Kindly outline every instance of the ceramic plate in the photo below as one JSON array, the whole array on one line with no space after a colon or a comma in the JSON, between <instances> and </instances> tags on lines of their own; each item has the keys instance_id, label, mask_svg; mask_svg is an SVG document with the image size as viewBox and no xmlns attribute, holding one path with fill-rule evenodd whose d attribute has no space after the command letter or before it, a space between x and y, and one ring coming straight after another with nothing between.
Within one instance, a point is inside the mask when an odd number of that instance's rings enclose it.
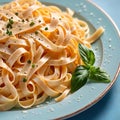
<instances>
[{"instance_id":1,"label":"ceramic plate","mask_svg":"<svg viewBox=\"0 0 120 120\"><path fill-rule=\"evenodd\" d=\"M105 31L101 38L92 45L93 48L96 55L96 65L99 66L105 70L110 74L111 81L112 82L108 84L100 83L89 83L76 92L66 97L63 101L56 103L52 100L47 101L43 104L37 106L27 110L19 109L19 110L14 109L9 111L4 112L0 112L0 120L42 120L51 119L66 118L70 117L87 109L93 105L101 99L109 90L112 86L115 81L119 71L120 67L118 67L120 63L120 36L117 28L113 22L108 16L107 14L102 11L102 10L92 3L86 0L58 0L60 1L54 0L41 0L41 2L45 2L43 3L50 5L48 4L58 5L61 9L65 10L65 7L68 7L75 11L75 16L88 22L89 25L91 30L91 33L95 31L98 27L103 26L105 30ZM4 0L4 2L8 2L10 0Z\"/></svg>"}]
</instances>

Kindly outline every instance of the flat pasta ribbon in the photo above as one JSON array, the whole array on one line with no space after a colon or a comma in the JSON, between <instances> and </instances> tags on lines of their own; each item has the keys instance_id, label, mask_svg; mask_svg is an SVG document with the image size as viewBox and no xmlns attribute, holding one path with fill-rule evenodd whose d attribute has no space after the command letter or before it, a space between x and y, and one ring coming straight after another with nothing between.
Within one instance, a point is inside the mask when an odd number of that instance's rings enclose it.
<instances>
[{"instance_id":1,"label":"flat pasta ribbon","mask_svg":"<svg viewBox=\"0 0 120 120\"><path fill-rule=\"evenodd\" d=\"M47 6L41 3L37 0L15 0L0 6L0 111L9 110L15 107L28 108L42 103L46 101L48 97L52 97L56 102L62 101L65 97L69 95L71 87L71 82L72 74L76 67L83 64L79 54L78 47L79 43L83 44L88 47L91 47L91 43L95 42L101 35L104 31L102 27L98 28L93 35L90 35L90 30L88 24L84 21L74 17L74 13L71 9L67 8L67 11L62 11L56 6Z\"/></svg>"}]
</instances>

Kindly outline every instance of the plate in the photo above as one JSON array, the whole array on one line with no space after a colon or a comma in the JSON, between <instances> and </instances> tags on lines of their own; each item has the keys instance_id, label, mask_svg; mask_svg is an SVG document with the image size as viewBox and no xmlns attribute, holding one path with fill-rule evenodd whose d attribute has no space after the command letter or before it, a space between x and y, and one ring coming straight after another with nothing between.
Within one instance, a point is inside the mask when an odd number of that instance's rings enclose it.
<instances>
[{"instance_id":1,"label":"plate","mask_svg":"<svg viewBox=\"0 0 120 120\"><path fill-rule=\"evenodd\" d=\"M9 111L1 112L0 113L0 119L3 120L42 120L55 119L59 119L68 118L81 112L87 109L99 101L110 89L114 83L120 70L120 49L119 51L120 43L120 37L119 32L116 26L109 16L102 10L91 2L83 0L61 0L57 1L53 0L40 0L46 4L53 4L58 5L61 9L65 10L65 7L68 7L75 11L75 16L88 22L91 32L91 33L95 31L98 27L103 26L105 30L105 31L101 38L92 45L93 48L97 59L95 64L100 67L107 71L108 74L110 74L111 81L109 84L99 83L89 83L76 92L66 97L63 101L56 103L54 101L50 100L46 102L43 104L37 106L30 109L25 110L21 109L14 109ZM4 2L9 2L9 0L4 0Z\"/></svg>"}]
</instances>

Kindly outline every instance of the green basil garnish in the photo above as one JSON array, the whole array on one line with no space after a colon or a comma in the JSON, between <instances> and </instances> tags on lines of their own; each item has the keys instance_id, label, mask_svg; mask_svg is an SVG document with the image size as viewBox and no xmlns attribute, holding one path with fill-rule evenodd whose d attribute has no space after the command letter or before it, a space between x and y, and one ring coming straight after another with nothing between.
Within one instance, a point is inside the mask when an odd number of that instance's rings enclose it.
<instances>
[{"instance_id":1,"label":"green basil garnish","mask_svg":"<svg viewBox=\"0 0 120 120\"><path fill-rule=\"evenodd\" d=\"M94 52L90 49L81 44L79 44L79 51L81 58L85 64L86 66L93 65L95 62L95 57Z\"/></svg>"},{"instance_id":2,"label":"green basil garnish","mask_svg":"<svg viewBox=\"0 0 120 120\"><path fill-rule=\"evenodd\" d=\"M72 88L71 86L71 92L73 92L77 90L86 84L87 80L89 74L87 68L84 66L78 66L75 70L72 75L71 84Z\"/></svg>"},{"instance_id":3,"label":"green basil garnish","mask_svg":"<svg viewBox=\"0 0 120 120\"><path fill-rule=\"evenodd\" d=\"M72 75L71 82L71 93L75 92L76 91L82 87L88 82L86 81L92 81L97 82L108 83L110 82L110 78L108 74L103 70L99 67L94 66L95 60L95 56L94 52L90 49L83 45L79 44L79 47L78 45L80 56L81 58L84 63L84 65L81 65L76 68Z\"/></svg>"}]
</instances>

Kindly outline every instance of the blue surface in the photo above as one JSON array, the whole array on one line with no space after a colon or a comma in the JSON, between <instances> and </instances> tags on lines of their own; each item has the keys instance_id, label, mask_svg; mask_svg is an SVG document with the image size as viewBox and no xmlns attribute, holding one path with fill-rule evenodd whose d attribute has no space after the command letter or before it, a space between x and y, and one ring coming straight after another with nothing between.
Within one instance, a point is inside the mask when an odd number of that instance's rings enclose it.
<instances>
[{"instance_id":1,"label":"blue surface","mask_svg":"<svg viewBox=\"0 0 120 120\"><path fill-rule=\"evenodd\" d=\"M68 119L71 120L120 120L120 73L119 75L116 82L115 83L110 91L96 104L87 110L71 118ZM118 14L120 10L120 0L91 0L98 5L105 11L109 14L109 15L114 21L119 29L120 31L120 14Z\"/></svg>"}]
</instances>

